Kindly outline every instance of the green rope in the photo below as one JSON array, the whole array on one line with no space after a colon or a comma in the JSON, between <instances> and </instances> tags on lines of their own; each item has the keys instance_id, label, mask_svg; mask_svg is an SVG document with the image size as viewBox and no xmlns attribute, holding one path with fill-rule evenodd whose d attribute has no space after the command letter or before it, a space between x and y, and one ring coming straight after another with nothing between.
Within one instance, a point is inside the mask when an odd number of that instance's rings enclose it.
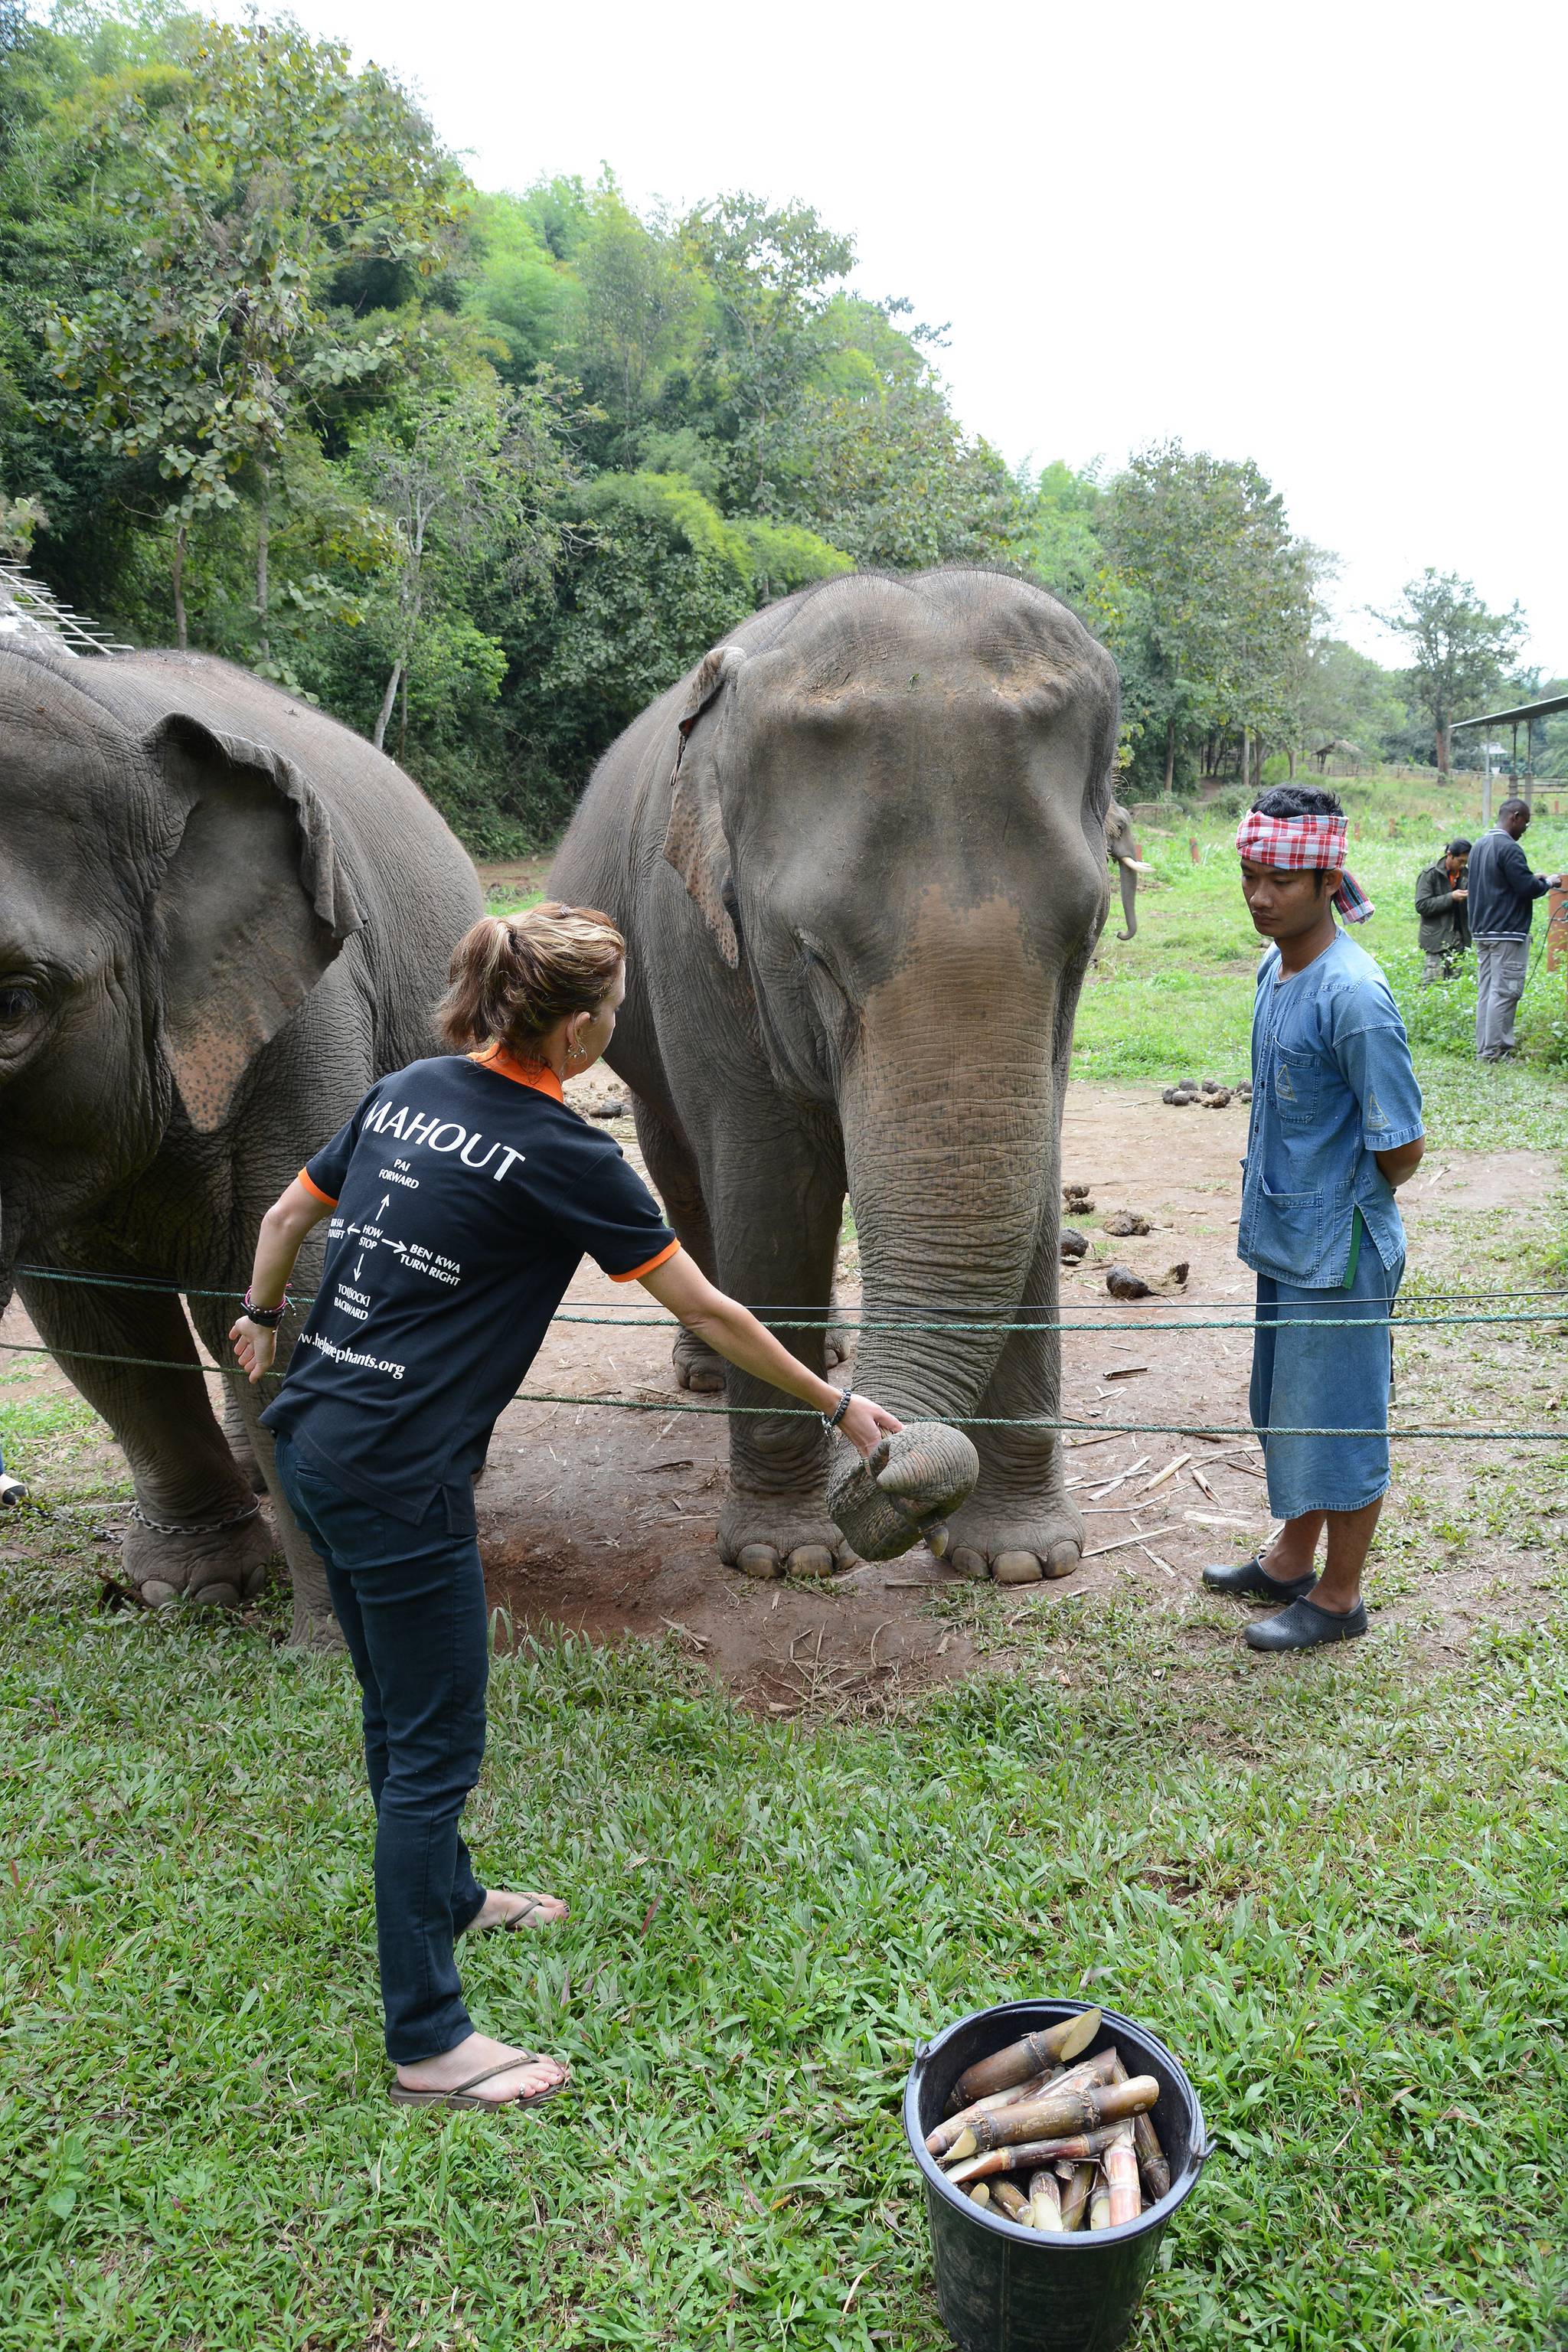
<instances>
[{"instance_id":1,"label":"green rope","mask_svg":"<svg viewBox=\"0 0 1568 2352\"><path fill-rule=\"evenodd\" d=\"M1003 1417L960 1414L956 1425L964 1428L1022 1428L1102 1435L1118 1433L1254 1437L1251 1426L1079 1420L1040 1416ZM729 1405L701 1406L660 1400L649 1401L519 1390L511 1401L721 1418L757 1416L821 1419L813 1408ZM1385 1429L1339 1427L1280 1426L1268 1429L1269 1436L1296 1435L1446 1439L1468 1442L1568 1442L1568 1426L1551 1430L1473 1429L1453 1425ZM237 1379L243 1377L237 1366L216 1366L68 1349L51 1349L27 1343L0 1340L0 1347L10 1350Z\"/></svg>"}]
</instances>

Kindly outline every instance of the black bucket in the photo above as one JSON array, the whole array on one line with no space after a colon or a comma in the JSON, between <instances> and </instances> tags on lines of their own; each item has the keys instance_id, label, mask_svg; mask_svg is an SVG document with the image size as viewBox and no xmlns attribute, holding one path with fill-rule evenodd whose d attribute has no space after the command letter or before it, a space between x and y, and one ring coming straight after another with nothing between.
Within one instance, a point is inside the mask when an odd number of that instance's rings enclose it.
<instances>
[{"instance_id":1,"label":"black bucket","mask_svg":"<svg viewBox=\"0 0 1568 2352\"><path fill-rule=\"evenodd\" d=\"M1106 2352L1123 2344L1132 2326L1162 2237L1211 2153L1195 2090L1172 2053L1145 2029L1109 2011L1085 2056L1115 2042L1131 2074L1152 2074L1161 2085L1154 2116L1173 2181L1168 2193L1134 2221L1108 2231L1043 2234L1010 2221L994 2207L978 2207L926 2151L923 2139L947 2114L953 2084L970 2066L1019 2039L1082 2011L1089 2003L1032 2000L990 2009L962 2019L917 2053L905 2094L903 2123L922 2179L931 2240L939 2309L945 2326L963 2352Z\"/></svg>"}]
</instances>

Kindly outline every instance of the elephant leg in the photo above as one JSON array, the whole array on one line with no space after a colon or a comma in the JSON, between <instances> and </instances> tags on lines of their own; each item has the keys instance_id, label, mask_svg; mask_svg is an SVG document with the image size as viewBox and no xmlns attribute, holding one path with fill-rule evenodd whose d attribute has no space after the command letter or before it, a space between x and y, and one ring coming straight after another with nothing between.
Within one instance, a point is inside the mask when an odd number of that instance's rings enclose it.
<instances>
[{"instance_id":1,"label":"elephant leg","mask_svg":"<svg viewBox=\"0 0 1568 2352\"><path fill-rule=\"evenodd\" d=\"M663 1203L667 1219L686 1249L710 1280L718 1280L712 1234L695 1158L686 1139L638 1097L634 1097L634 1115L639 1143L648 1172ZM681 1329L673 1344L672 1360L679 1384L684 1389L701 1393L722 1394L726 1390L729 1369L722 1359L694 1335Z\"/></svg>"},{"instance_id":2,"label":"elephant leg","mask_svg":"<svg viewBox=\"0 0 1568 2352\"><path fill-rule=\"evenodd\" d=\"M295 1520L277 1475L271 1433L261 1425L259 1415L278 1389L275 1378L255 1386L236 1371L226 1378L226 1429L232 1412L243 1442L257 1467L262 1488L271 1499L279 1542L289 1572L292 1590L291 1645L320 1650L341 1647L342 1638L331 1602L323 1564ZM216 1356L226 1356L226 1311L214 1311L211 1301L193 1301L192 1313L202 1339ZM279 1349L279 1371L286 1370L289 1348Z\"/></svg>"},{"instance_id":3,"label":"elephant leg","mask_svg":"<svg viewBox=\"0 0 1568 2352\"><path fill-rule=\"evenodd\" d=\"M805 1138L769 1132L763 1148L748 1139L744 1159L729 1139L708 1184L721 1286L740 1301L819 1312L822 1320L806 1328L782 1328L778 1335L792 1352L818 1372L824 1366L826 1318L843 1200L842 1175L827 1168ZM771 1386L730 1367L729 1402L737 1412L731 1426L730 1489L721 1512L718 1547L724 1561L757 1577L822 1576L853 1557L826 1508L826 1481L833 1448L843 1441L825 1435L818 1417ZM775 1414L755 1408L784 1408Z\"/></svg>"},{"instance_id":4,"label":"elephant leg","mask_svg":"<svg viewBox=\"0 0 1568 2352\"><path fill-rule=\"evenodd\" d=\"M139 1516L125 1538L122 1561L128 1578L156 1605L183 1595L201 1604L235 1607L261 1588L275 1545L254 1496L226 1443L209 1400L210 1376L204 1373L179 1298L174 1293L23 1278L18 1286L40 1336L77 1389L108 1423L129 1459ZM98 1360L118 1357L153 1360L152 1364Z\"/></svg>"},{"instance_id":5,"label":"elephant leg","mask_svg":"<svg viewBox=\"0 0 1568 2352\"><path fill-rule=\"evenodd\" d=\"M980 1455L980 1474L972 1496L950 1523L950 1559L962 1573L1015 1584L1068 1575L1079 1566L1085 1539L1084 1522L1063 1491L1064 1464L1058 1431L1046 1428L1001 1428L964 1424ZM1060 1349L1058 1332L1036 1329L1017 1333L1005 1342L978 1409L977 1420L1057 1419L1059 1413ZM1031 1324L1058 1323L1057 1219L1051 1215L1048 1234L1034 1260L1019 1312Z\"/></svg>"}]
</instances>

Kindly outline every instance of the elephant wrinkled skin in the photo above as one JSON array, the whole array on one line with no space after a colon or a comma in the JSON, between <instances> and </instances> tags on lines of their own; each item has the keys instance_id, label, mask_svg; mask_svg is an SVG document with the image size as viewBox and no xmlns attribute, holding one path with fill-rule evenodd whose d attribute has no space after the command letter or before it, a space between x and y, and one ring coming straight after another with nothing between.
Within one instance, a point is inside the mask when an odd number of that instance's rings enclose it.
<instances>
[{"instance_id":1,"label":"elephant wrinkled skin","mask_svg":"<svg viewBox=\"0 0 1568 2352\"><path fill-rule=\"evenodd\" d=\"M481 909L470 861L410 780L356 735L251 675L204 656L155 653L80 659L44 645L0 650L0 1304L16 1283L41 1336L124 1447L135 1481L138 1517L125 1546L126 1568L148 1597L232 1605L258 1589L272 1546L254 1511L257 1472L268 1484L293 1581L296 1639L333 1638L323 1573L275 1486L259 1391L234 1378L226 1407L249 1443L232 1449L214 1412L184 1314L220 1363L263 1212L379 1076L430 1050L429 1016L453 944ZM320 1239L301 1255L297 1288L314 1287ZM89 1359L114 1356L170 1362L170 1371ZM100 1284L50 1279L50 1272L112 1276Z\"/></svg>"},{"instance_id":2,"label":"elephant wrinkled skin","mask_svg":"<svg viewBox=\"0 0 1568 2352\"><path fill-rule=\"evenodd\" d=\"M1051 596L1004 576L954 570L901 579L852 575L796 594L754 616L633 725L603 760L554 865L552 887L566 900L605 908L628 937L630 988L608 1059L635 1093L639 1141L679 1238L723 1288L753 1306L809 1312L815 1328L782 1335L819 1370L845 1192L854 1207L866 1298L856 1384L902 1415L957 1424L979 1450L979 1481L951 1521L952 1557L969 1574L1068 1573L1081 1552L1084 1524L1065 1497L1055 1432L984 1423L1058 1414L1060 1351L1055 1332L1006 1327L1056 1320L1060 1116L1077 993L1109 901L1105 826L1118 688L1111 661ZM721 1556L807 1571L842 1543L824 1499L833 1447L815 1418L777 1412L731 1423L731 1484L719 1527ZM731 1372L732 1404L784 1406L779 1392Z\"/></svg>"}]
</instances>

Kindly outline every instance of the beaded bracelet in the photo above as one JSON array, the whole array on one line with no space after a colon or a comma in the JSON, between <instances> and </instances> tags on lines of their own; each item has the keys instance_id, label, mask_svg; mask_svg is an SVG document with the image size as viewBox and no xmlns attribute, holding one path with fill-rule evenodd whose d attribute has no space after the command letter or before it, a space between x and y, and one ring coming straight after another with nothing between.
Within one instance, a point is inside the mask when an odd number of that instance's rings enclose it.
<instances>
[{"instance_id":1,"label":"beaded bracelet","mask_svg":"<svg viewBox=\"0 0 1568 2352\"><path fill-rule=\"evenodd\" d=\"M260 1328L275 1330L280 1326L289 1303L290 1286L286 1285L283 1298L274 1307L263 1307L254 1304L248 1286L242 1308L243 1315Z\"/></svg>"},{"instance_id":2,"label":"beaded bracelet","mask_svg":"<svg viewBox=\"0 0 1568 2352\"><path fill-rule=\"evenodd\" d=\"M847 1387L841 1391L838 1405L831 1416L825 1414L820 1416L825 1430L831 1431L838 1427L846 1416L852 1400L852 1391Z\"/></svg>"}]
</instances>

